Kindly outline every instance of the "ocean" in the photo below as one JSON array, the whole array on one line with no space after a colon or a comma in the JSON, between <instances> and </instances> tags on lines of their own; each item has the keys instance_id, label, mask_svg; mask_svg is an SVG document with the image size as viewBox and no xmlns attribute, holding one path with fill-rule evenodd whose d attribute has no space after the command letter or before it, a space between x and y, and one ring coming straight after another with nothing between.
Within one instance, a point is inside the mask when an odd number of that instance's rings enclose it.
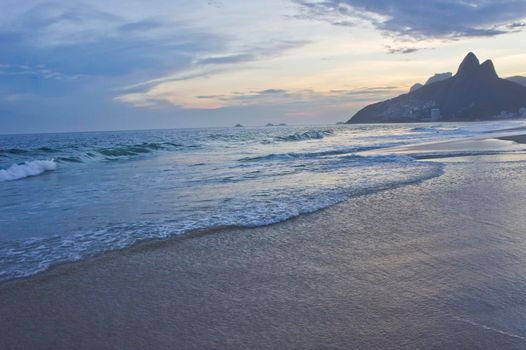
<instances>
[{"instance_id":1,"label":"ocean","mask_svg":"<svg viewBox=\"0 0 526 350\"><path fill-rule=\"evenodd\" d=\"M509 128L524 124L517 122L455 124L288 126L187 129L18 135L0 135L0 281L32 275L60 262L79 260L106 251L125 248L137 242L152 239L161 239L202 229L213 229L227 226L252 227L273 224L302 214L316 211L356 196L426 180L441 175L443 165L439 162L402 155L389 154L388 147L481 135L492 130ZM371 154L366 151L386 149L385 154Z\"/></svg>"}]
</instances>

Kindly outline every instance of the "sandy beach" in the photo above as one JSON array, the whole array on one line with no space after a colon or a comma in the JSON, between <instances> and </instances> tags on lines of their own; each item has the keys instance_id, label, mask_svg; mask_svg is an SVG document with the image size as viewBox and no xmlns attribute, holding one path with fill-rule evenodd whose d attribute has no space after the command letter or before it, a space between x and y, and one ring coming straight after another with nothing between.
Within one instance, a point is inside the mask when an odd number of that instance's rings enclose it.
<instances>
[{"instance_id":1,"label":"sandy beach","mask_svg":"<svg viewBox=\"0 0 526 350\"><path fill-rule=\"evenodd\" d=\"M525 164L520 155L489 155L482 159L470 157L444 163L443 175L423 182L356 197L330 208L274 225L250 229L232 228L141 244L126 250L107 253L81 262L64 264L30 278L11 281L0 286L0 349L449 349L524 349L526 345L526 219L523 211L526 206Z\"/></svg>"}]
</instances>

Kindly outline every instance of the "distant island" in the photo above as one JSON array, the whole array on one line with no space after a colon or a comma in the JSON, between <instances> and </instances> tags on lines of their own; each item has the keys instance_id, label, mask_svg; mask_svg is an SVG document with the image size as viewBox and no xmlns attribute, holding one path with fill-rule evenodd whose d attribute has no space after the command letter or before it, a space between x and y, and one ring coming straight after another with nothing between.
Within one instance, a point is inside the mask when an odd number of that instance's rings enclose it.
<instances>
[{"instance_id":1,"label":"distant island","mask_svg":"<svg viewBox=\"0 0 526 350\"><path fill-rule=\"evenodd\" d=\"M526 117L526 77L517 76L506 79L499 78L492 61L487 60L481 64L475 54L470 52L460 65L456 74L447 73L437 74L424 84L414 84L410 92L388 100L366 106L347 121L348 124L365 123L395 123L418 122L496 120Z\"/></svg>"}]
</instances>

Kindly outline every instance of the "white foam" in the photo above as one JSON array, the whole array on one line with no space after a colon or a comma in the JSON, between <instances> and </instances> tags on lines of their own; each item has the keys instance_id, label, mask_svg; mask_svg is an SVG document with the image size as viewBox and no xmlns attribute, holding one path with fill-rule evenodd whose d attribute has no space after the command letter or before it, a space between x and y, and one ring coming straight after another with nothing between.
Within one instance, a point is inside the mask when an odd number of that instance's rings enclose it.
<instances>
[{"instance_id":1,"label":"white foam","mask_svg":"<svg viewBox=\"0 0 526 350\"><path fill-rule=\"evenodd\" d=\"M9 181L16 180L32 176L36 176L48 171L56 170L57 166L56 162L53 160L36 160L34 161L29 161L22 164L14 164L7 169L0 169L0 182L5 181Z\"/></svg>"},{"instance_id":2,"label":"white foam","mask_svg":"<svg viewBox=\"0 0 526 350\"><path fill-rule=\"evenodd\" d=\"M318 179L331 177L334 182L319 187L320 181L312 178L317 174L311 173L311 182L299 187L282 186L283 188L269 189L247 197L241 196L232 200L229 206L221 206L172 220L145 220L132 223L113 224L89 230L68 233L62 236L58 235L30 239L0 241L0 282L14 278L26 277L45 270L51 266L60 262L75 261L101 252L125 248L137 242L150 239L161 239L197 230L229 226L246 227L255 227L277 223L304 214L311 213L341 202L351 197L426 180L442 174L442 167L439 163L417 162L408 157L360 157L350 159L350 163L367 164L364 168L355 171L346 159L338 158L333 162L342 165L340 170L333 164L318 168ZM393 163L387 165L383 162Z\"/></svg>"}]
</instances>

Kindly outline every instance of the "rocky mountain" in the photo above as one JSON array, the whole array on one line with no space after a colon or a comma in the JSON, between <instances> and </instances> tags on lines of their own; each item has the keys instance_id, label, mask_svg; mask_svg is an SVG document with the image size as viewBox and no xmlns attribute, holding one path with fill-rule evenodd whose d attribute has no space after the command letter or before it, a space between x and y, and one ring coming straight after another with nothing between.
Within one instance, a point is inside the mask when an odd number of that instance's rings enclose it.
<instances>
[{"instance_id":1,"label":"rocky mountain","mask_svg":"<svg viewBox=\"0 0 526 350\"><path fill-rule=\"evenodd\" d=\"M454 75L450 72L445 72L447 73L437 73L426 81L425 85L428 85L433 83L451 78Z\"/></svg>"},{"instance_id":2,"label":"rocky mountain","mask_svg":"<svg viewBox=\"0 0 526 350\"><path fill-rule=\"evenodd\" d=\"M410 92L414 92L419 89L423 87L424 85L420 83L418 83L414 84L410 89Z\"/></svg>"},{"instance_id":3,"label":"rocky mountain","mask_svg":"<svg viewBox=\"0 0 526 350\"><path fill-rule=\"evenodd\" d=\"M413 92L426 85L427 85L440 81L445 80L452 77L452 73L451 72L447 72L445 73L437 73L426 81L425 84L416 83L410 88L410 92Z\"/></svg>"},{"instance_id":4,"label":"rocky mountain","mask_svg":"<svg viewBox=\"0 0 526 350\"><path fill-rule=\"evenodd\" d=\"M429 83L415 90L392 99L370 105L357 112L347 123L386 123L440 121L470 121L500 119L522 116L526 116L526 87L515 82L499 78L492 61L488 60L481 64L475 54L469 53L460 65L456 74L451 77Z\"/></svg>"}]
</instances>

